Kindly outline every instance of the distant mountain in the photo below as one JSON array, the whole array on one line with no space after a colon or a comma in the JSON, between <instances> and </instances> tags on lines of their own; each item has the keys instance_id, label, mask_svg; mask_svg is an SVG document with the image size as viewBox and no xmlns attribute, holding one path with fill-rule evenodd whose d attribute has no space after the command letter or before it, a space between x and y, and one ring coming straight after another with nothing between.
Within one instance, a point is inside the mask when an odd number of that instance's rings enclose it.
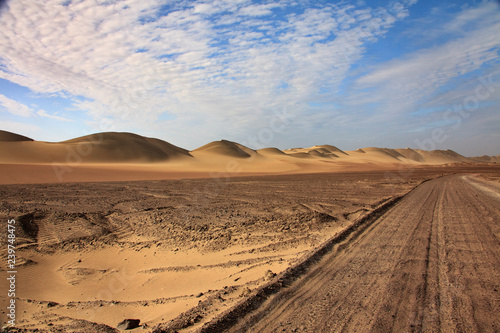
<instances>
[{"instance_id":1,"label":"distant mountain","mask_svg":"<svg viewBox=\"0 0 500 333\"><path fill-rule=\"evenodd\" d=\"M476 162L489 163L500 163L500 155L495 156L491 156L483 155L484 156L474 157L470 157L469 159Z\"/></svg>"},{"instance_id":2,"label":"distant mountain","mask_svg":"<svg viewBox=\"0 0 500 333\"><path fill-rule=\"evenodd\" d=\"M159 139L145 137L132 133L112 132L98 133L60 142L47 142L35 141L27 137L5 131L0 131L0 163L22 163L29 164L36 163L40 164L76 162L81 163L140 163L165 162L182 159L188 169L193 163L202 168L208 165L215 168L225 165L223 163L216 167L214 163L232 159L251 163L255 162L264 163L279 163L281 170L293 170L307 166L311 170L317 167L324 169L335 164L336 162L377 165L392 165L400 163L423 164L480 163L495 163L500 162L500 156L484 156L467 158L451 150L440 150L426 151L418 149L395 149L372 147L363 148L352 151L344 151L332 145L319 145L307 148L293 148L282 151L276 148L267 148L254 150L238 143L226 140L214 141L191 151L181 148ZM263 164L254 164L256 169Z\"/></svg>"}]
</instances>

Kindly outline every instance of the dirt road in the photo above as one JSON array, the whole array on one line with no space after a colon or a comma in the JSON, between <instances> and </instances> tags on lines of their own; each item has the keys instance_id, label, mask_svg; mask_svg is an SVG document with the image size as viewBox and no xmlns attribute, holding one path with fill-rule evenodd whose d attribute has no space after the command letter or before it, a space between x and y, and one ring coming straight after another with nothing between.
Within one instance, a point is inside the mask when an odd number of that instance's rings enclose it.
<instances>
[{"instance_id":1,"label":"dirt road","mask_svg":"<svg viewBox=\"0 0 500 333\"><path fill-rule=\"evenodd\" d=\"M467 175L452 175L426 182L417 187L355 239L351 239L338 250L326 255L317 265L301 278L272 297L257 310L249 314L233 327L231 331L272 332L495 332L500 332L500 189L496 186Z\"/></svg>"}]
</instances>

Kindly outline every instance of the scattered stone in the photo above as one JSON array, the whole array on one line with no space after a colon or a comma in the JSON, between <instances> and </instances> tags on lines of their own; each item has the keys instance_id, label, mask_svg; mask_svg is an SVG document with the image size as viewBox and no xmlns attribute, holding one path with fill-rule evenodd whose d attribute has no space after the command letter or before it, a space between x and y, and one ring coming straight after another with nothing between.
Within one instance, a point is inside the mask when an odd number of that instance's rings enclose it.
<instances>
[{"instance_id":1,"label":"scattered stone","mask_svg":"<svg viewBox=\"0 0 500 333\"><path fill-rule=\"evenodd\" d=\"M139 319L124 319L124 320L119 323L118 322L117 328L120 329L124 330L133 329L139 327L140 321Z\"/></svg>"},{"instance_id":2,"label":"scattered stone","mask_svg":"<svg viewBox=\"0 0 500 333\"><path fill-rule=\"evenodd\" d=\"M58 303L51 301L47 303L47 307L52 308L50 307L54 307L58 305Z\"/></svg>"},{"instance_id":3,"label":"scattered stone","mask_svg":"<svg viewBox=\"0 0 500 333\"><path fill-rule=\"evenodd\" d=\"M250 295L251 291L251 289L247 287L245 287L240 294L240 297L245 297L249 295Z\"/></svg>"},{"instance_id":4,"label":"scattered stone","mask_svg":"<svg viewBox=\"0 0 500 333\"><path fill-rule=\"evenodd\" d=\"M272 270L267 270L265 273L265 280L272 280L276 275L277 274L271 271Z\"/></svg>"},{"instance_id":5,"label":"scattered stone","mask_svg":"<svg viewBox=\"0 0 500 333\"><path fill-rule=\"evenodd\" d=\"M198 298L204 295L204 293L203 292L199 292L196 296Z\"/></svg>"},{"instance_id":6,"label":"scattered stone","mask_svg":"<svg viewBox=\"0 0 500 333\"><path fill-rule=\"evenodd\" d=\"M37 264L37 262L30 259L28 259L23 263L19 265L22 266L28 266Z\"/></svg>"}]
</instances>

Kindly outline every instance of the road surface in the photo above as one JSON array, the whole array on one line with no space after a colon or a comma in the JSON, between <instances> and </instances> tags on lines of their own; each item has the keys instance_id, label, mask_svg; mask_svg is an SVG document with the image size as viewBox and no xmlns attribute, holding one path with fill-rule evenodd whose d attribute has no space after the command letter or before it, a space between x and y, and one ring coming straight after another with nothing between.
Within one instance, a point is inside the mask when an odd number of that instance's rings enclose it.
<instances>
[{"instance_id":1,"label":"road surface","mask_svg":"<svg viewBox=\"0 0 500 333\"><path fill-rule=\"evenodd\" d=\"M273 296L257 310L246 315L229 331L247 332L500 332L500 192L498 187L469 175L454 175L439 178L422 184L412 191L356 238L349 241L342 250L328 254L304 276Z\"/></svg>"}]
</instances>

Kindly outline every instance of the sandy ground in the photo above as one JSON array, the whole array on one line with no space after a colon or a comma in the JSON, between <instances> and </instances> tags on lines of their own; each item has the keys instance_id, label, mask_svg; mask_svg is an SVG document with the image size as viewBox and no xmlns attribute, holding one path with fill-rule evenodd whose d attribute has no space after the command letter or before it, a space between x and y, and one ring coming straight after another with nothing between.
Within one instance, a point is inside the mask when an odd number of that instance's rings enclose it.
<instances>
[{"instance_id":1,"label":"sandy ground","mask_svg":"<svg viewBox=\"0 0 500 333\"><path fill-rule=\"evenodd\" d=\"M345 172L359 172L381 170L416 169L427 166L410 163L394 163L386 161L368 162L354 158L350 162L340 161L327 161L319 159L304 159L286 156L283 160L279 159L252 160L224 158L210 155L201 160L189 160L190 164L184 161L160 163L62 163L48 164L26 163L0 163L0 184L32 184L90 182L129 181L203 178L222 179L230 177L291 174Z\"/></svg>"},{"instance_id":2,"label":"sandy ground","mask_svg":"<svg viewBox=\"0 0 500 333\"><path fill-rule=\"evenodd\" d=\"M278 292L256 311L251 312L231 328L225 327L224 331L251 332L498 332L500 328L500 248L499 244L500 228L500 183L491 183L469 175L447 176L424 183L408 194L395 206L374 222L367 230L348 239L328 254L302 278Z\"/></svg>"},{"instance_id":3,"label":"sandy ground","mask_svg":"<svg viewBox=\"0 0 500 333\"><path fill-rule=\"evenodd\" d=\"M17 224L17 282L18 328L55 332L115 332L118 322L126 318L142 319L139 331L168 330L188 331L198 329L208 321L244 299L279 273L294 265L321 243L349 227L352 223L381 203L410 190L423 180L453 173L478 173L490 179L499 180L498 166L465 166L415 168L406 173L400 170L342 173L149 181L131 182L65 183L0 186L0 219L16 218ZM471 179L467 181L480 193L496 193L496 187ZM2 243L1 264L5 271L6 245ZM0 299L3 310L7 298L2 294ZM0 313L1 320L5 323L5 313ZM350 281L346 277L338 287Z\"/></svg>"}]
</instances>

